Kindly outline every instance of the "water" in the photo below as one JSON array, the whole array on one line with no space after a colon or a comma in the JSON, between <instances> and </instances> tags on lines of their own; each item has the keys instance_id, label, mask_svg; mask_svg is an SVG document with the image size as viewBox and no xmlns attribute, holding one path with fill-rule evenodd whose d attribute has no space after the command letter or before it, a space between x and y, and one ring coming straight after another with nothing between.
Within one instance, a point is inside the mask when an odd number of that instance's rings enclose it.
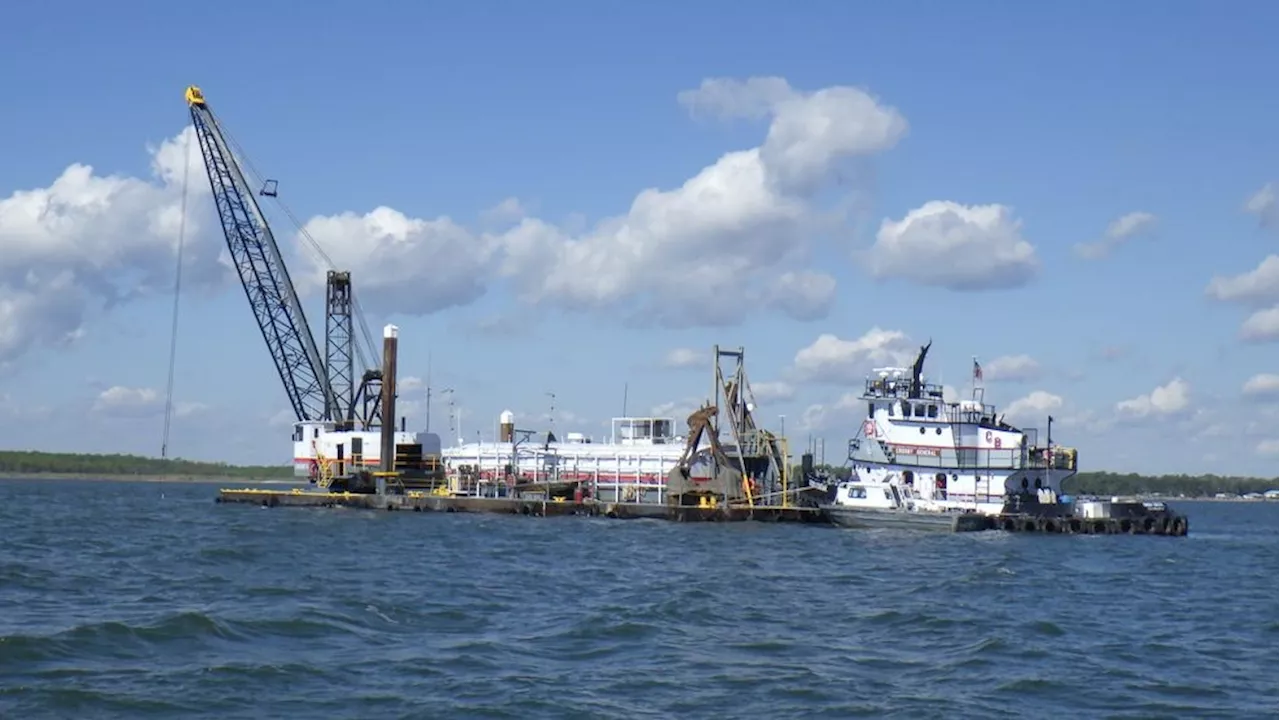
<instances>
[{"instance_id":1,"label":"water","mask_svg":"<svg viewBox=\"0 0 1280 720\"><path fill-rule=\"evenodd\" d=\"M213 504L215 485L0 481L0 718L433 718L946 717L1235 718L1276 717L1278 664L1277 509L1274 504L1188 503L1192 532L1187 538L1110 536L944 535L761 524L681 524L653 521L276 509Z\"/></svg>"}]
</instances>

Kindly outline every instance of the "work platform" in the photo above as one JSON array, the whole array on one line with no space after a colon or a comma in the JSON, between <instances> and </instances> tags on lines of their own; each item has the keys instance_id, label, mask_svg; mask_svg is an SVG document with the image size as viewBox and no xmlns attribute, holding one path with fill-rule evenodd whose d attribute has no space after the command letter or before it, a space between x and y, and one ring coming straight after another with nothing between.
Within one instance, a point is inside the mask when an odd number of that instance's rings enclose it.
<instances>
[{"instance_id":1,"label":"work platform","mask_svg":"<svg viewBox=\"0 0 1280 720\"><path fill-rule=\"evenodd\" d=\"M618 503L593 500L554 500L496 497L454 496L412 491L402 494L386 494L321 492L298 489L282 490L243 488L239 489L220 489L215 502L259 505L266 507L341 507L372 510L424 512L461 512L547 516L596 516L623 519L645 518L678 521L754 521L828 524L829 520L817 507L735 506L730 507L680 506L649 503Z\"/></svg>"}]
</instances>

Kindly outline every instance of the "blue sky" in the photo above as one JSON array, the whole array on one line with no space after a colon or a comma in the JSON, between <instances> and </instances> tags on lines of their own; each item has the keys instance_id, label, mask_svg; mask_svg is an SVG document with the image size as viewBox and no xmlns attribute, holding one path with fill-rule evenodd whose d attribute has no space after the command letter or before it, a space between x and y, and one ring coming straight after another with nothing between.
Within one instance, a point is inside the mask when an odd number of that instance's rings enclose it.
<instances>
[{"instance_id":1,"label":"blue sky","mask_svg":"<svg viewBox=\"0 0 1280 720\"><path fill-rule=\"evenodd\" d=\"M550 391L556 394L556 428L600 435L628 392L629 411L685 414L708 393L711 345L744 346L765 424L784 423L795 444L821 436L831 462L857 426L856 393L868 368L901 359L932 337L929 375L965 394L973 355L985 365L987 398L1031 426L1055 415L1055 440L1080 447L1086 469L1275 474L1277 429L1276 10L1275 3L800 3L311 3L133 4L128 14L87 3L51 2L8 9L0 33L0 139L0 423L12 448L159 453L185 127L184 87L192 82L308 230L352 276L375 332L386 321L402 326L401 372L436 385L432 429L448 431L447 386L466 438L491 435L498 412L511 408L526 426L546 425ZM218 257L224 249L200 166L193 165L172 453L238 462L287 461L286 400L239 286ZM301 288L319 275L279 213L270 216ZM413 426L425 424L425 392L412 380L401 396ZM322 296L304 296L313 328L322 327Z\"/></svg>"}]
</instances>

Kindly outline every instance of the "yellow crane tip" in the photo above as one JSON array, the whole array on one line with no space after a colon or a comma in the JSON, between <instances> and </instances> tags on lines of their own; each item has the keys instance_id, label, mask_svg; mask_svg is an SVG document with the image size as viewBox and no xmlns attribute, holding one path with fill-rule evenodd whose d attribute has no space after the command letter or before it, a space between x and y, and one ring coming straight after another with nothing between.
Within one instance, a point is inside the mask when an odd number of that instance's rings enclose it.
<instances>
[{"instance_id":1,"label":"yellow crane tip","mask_svg":"<svg viewBox=\"0 0 1280 720\"><path fill-rule=\"evenodd\" d=\"M202 92L198 86L192 85L186 88L184 95L188 105L204 105L205 101Z\"/></svg>"}]
</instances>

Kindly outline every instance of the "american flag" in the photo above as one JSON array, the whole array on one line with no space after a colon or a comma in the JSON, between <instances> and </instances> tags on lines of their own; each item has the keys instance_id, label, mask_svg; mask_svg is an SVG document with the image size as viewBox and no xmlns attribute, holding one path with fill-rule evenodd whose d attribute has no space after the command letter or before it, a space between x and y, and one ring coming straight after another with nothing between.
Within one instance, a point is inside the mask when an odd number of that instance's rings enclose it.
<instances>
[{"instance_id":1,"label":"american flag","mask_svg":"<svg viewBox=\"0 0 1280 720\"><path fill-rule=\"evenodd\" d=\"M983 376L981 367L975 357L973 365L973 379L981 381Z\"/></svg>"}]
</instances>

